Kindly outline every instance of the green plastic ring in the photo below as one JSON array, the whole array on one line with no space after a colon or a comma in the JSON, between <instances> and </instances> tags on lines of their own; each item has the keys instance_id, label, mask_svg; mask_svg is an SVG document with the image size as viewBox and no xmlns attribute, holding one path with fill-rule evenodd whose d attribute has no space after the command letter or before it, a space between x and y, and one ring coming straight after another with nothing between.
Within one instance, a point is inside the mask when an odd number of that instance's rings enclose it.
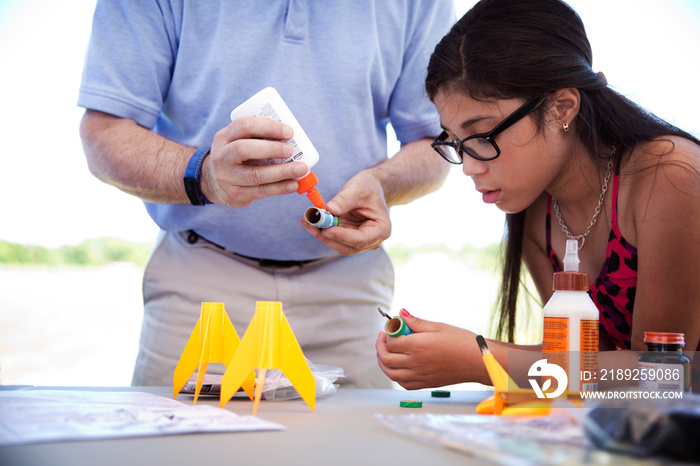
<instances>
[{"instance_id":1,"label":"green plastic ring","mask_svg":"<svg viewBox=\"0 0 700 466\"><path fill-rule=\"evenodd\" d=\"M420 408L422 407L422 403L421 401L413 400L402 400L404 401L400 401L400 407L409 408Z\"/></svg>"}]
</instances>

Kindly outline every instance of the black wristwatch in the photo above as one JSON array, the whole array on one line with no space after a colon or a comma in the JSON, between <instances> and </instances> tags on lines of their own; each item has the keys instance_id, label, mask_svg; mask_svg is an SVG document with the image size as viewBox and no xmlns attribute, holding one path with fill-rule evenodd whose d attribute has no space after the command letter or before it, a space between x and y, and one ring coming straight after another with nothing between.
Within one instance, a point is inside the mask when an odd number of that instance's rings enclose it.
<instances>
[{"instance_id":1,"label":"black wristwatch","mask_svg":"<svg viewBox=\"0 0 700 466\"><path fill-rule=\"evenodd\" d=\"M199 206L207 204L212 204L204 195L201 189L201 172L204 160L210 153L210 148L201 148L196 150L190 159L186 168L184 176L184 184L187 195L192 205L196 205Z\"/></svg>"}]
</instances>

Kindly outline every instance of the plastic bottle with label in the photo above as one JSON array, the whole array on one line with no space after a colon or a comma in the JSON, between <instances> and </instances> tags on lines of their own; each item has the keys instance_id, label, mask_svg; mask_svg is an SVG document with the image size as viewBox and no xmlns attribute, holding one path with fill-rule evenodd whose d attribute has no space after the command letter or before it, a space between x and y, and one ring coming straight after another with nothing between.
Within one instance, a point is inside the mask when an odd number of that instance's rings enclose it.
<instances>
[{"instance_id":1,"label":"plastic bottle with label","mask_svg":"<svg viewBox=\"0 0 700 466\"><path fill-rule=\"evenodd\" d=\"M599 339L599 311L588 293L589 279L586 273L579 272L578 243L575 239L569 239L566 245L566 254L564 258L564 271L554 273L553 280L554 293L543 309L544 322L542 350L549 363L557 364L566 371L568 378L568 392L575 393L582 391L595 391L597 387L597 378Z\"/></svg>"},{"instance_id":2,"label":"plastic bottle with label","mask_svg":"<svg viewBox=\"0 0 700 466\"><path fill-rule=\"evenodd\" d=\"M639 389L643 391L654 391L663 392L667 391L690 392L690 358L683 354L685 342L683 333L650 332L644 332L644 340L646 351L639 356Z\"/></svg>"},{"instance_id":3,"label":"plastic bottle with label","mask_svg":"<svg viewBox=\"0 0 700 466\"><path fill-rule=\"evenodd\" d=\"M285 123L293 128L293 138L286 141L292 146L292 155L287 158L268 158L261 162L265 164L276 164L301 161L306 164L309 170L319 161L319 154L302 128L290 110L277 91L271 87L266 87L251 97L233 110L230 115L231 121L244 117L251 116L262 117ZM317 208L325 210L325 202L316 188L318 180L315 174L309 171L305 176L297 180L300 184L297 193L306 195Z\"/></svg>"}]
</instances>

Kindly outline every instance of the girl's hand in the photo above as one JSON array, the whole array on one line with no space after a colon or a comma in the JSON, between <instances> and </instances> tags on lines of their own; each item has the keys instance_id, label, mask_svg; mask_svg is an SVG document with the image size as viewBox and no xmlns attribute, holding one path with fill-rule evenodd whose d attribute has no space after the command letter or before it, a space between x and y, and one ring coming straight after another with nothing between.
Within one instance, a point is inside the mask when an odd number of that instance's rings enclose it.
<instances>
[{"instance_id":1,"label":"girl's hand","mask_svg":"<svg viewBox=\"0 0 700 466\"><path fill-rule=\"evenodd\" d=\"M418 389L448 385L471 381L476 381L475 376L485 371L476 367L475 362L483 366L480 355L474 355L474 350L478 350L473 332L446 324L433 322L413 317L405 310L401 310L401 315L413 334L396 337L388 337L383 331L379 334L376 345L379 366L388 377L407 389Z\"/></svg>"}]
</instances>

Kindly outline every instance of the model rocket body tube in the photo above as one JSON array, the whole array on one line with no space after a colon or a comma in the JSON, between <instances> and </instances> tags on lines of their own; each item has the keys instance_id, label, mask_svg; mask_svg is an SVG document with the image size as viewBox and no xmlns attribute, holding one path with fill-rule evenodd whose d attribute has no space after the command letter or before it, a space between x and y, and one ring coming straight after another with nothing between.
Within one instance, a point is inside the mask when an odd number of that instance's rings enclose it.
<instances>
[{"instance_id":1,"label":"model rocket body tube","mask_svg":"<svg viewBox=\"0 0 700 466\"><path fill-rule=\"evenodd\" d=\"M403 318L399 316L390 319L385 325L385 331L389 337L396 337L402 335L407 335L413 333L409 327L406 324Z\"/></svg>"},{"instance_id":2,"label":"model rocket body tube","mask_svg":"<svg viewBox=\"0 0 700 466\"><path fill-rule=\"evenodd\" d=\"M388 321L385 325L385 331L387 335L391 337L395 337L403 335L408 335L413 333L404 320L401 316L391 317L387 314L379 307L377 309L380 314L384 317L388 319Z\"/></svg>"},{"instance_id":3,"label":"model rocket body tube","mask_svg":"<svg viewBox=\"0 0 700 466\"><path fill-rule=\"evenodd\" d=\"M339 218L331 214L325 210L315 207L311 207L306 210L305 214L305 218L308 223L322 229L328 228L339 225Z\"/></svg>"}]
</instances>

